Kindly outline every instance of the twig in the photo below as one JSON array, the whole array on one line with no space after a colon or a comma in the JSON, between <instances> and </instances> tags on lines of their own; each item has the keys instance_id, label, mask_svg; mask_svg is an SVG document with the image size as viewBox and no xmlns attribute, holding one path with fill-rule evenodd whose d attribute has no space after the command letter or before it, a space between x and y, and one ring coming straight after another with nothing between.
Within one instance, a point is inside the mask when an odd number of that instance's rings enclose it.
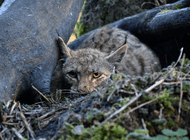
<instances>
[{"instance_id":1,"label":"twig","mask_svg":"<svg viewBox=\"0 0 190 140\"><path fill-rule=\"evenodd\" d=\"M55 113L65 109L69 109L65 107L63 107L61 108L56 110L54 109L51 111L45 114L38 118L38 120L41 120L53 114L55 114Z\"/></svg>"},{"instance_id":2,"label":"twig","mask_svg":"<svg viewBox=\"0 0 190 140\"><path fill-rule=\"evenodd\" d=\"M108 103L111 97L115 92L115 91L119 89L119 87L116 87L111 93L108 97L107 100ZM118 81L114 84L116 85L121 81Z\"/></svg>"},{"instance_id":3,"label":"twig","mask_svg":"<svg viewBox=\"0 0 190 140\"><path fill-rule=\"evenodd\" d=\"M128 90L119 89L119 92L128 94L133 95L134 95L134 92L126 91Z\"/></svg>"},{"instance_id":4,"label":"twig","mask_svg":"<svg viewBox=\"0 0 190 140\"><path fill-rule=\"evenodd\" d=\"M135 92L135 95L138 96L137 90L133 84L131 82L130 84L131 86ZM136 101L136 105L138 105L138 101Z\"/></svg>"},{"instance_id":5,"label":"twig","mask_svg":"<svg viewBox=\"0 0 190 140\"><path fill-rule=\"evenodd\" d=\"M7 125L14 126L18 124L19 123L14 123L2 122L2 124Z\"/></svg>"},{"instance_id":6,"label":"twig","mask_svg":"<svg viewBox=\"0 0 190 140\"><path fill-rule=\"evenodd\" d=\"M41 121L38 122L40 122L39 125L41 129L45 128L49 123L57 118L59 114L63 113L61 112L57 112L55 115L51 116L50 117L45 119Z\"/></svg>"},{"instance_id":7,"label":"twig","mask_svg":"<svg viewBox=\"0 0 190 140\"><path fill-rule=\"evenodd\" d=\"M151 85L155 83L162 75L162 73L161 73L149 84Z\"/></svg>"},{"instance_id":8,"label":"twig","mask_svg":"<svg viewBox=\"0 0 190 140\"><path fill-rule=\"evenodd\" d=\"M134 91L135 91L135 95L137 96L138 95L137 90L133 84L132 83L130 84Z\"/></svg>"},{"instance_id":9,"label":"twig","mask_svg":"<svg viewBox=\"0 0 190 140\"><path fill-rule=\"evenodd\" d=\"M183 87L182 80L180 82L180 98L178 111L179 115L178 113L178 122L180 118L181 109L181 105L183 96L183 92L182 87ZM185 54L183 57L182 64L180 70L180 75L181 77L181 74L184 62L185 58ZM182 78L180 78L180 79L181 79Z\"/></svg>"},{"instance_id":10,"label":"twig","mask_svg":"<svg viewBox=\"0 0 190 140\"><path fill-rule=\"evenodd\" d=\"M56 111L57 110L53 110L45 114L38 118L38 120L41 120L55 113Z\"/></svg>"},{"instance_id":11,"label":"twig","mask_svg":"<svg viewBox=\"0 0 190 140\"><path fill-rule=\"evenodd\" d=\"M31 84L32 88L38 93L48 102L51 104L51 103L39 90L32 85L34 84Z\"/></svg>"},{"instance_id":12,"label":"twig","mask_svg":"<svg viewBox=\"0 0 190 140\"><path fill-rule=\"evenodd\" d=\"M182 71L185 58L185 55L183 55L182 63L181 64L180 71L178 77L179 80L179 77L182 77Z\"/></svg>"},{"instance_id":13,"label":"twig","mask_svg":"<svg viewBox=\"0 0 190 140\"><path fill-rule=\"evenodd\" d=\"M132 80L131 79L127 79L127 81L125 78L123 85L122 83L121 88L125 89L123 88L127 87L128 83Z\"/></svg>"},{"instance_id":14,"label":"twig","mask_svg":"<svg viewBox=\"0 0 190 140\"><path fill-rule=\"evenodd\" d=\"M111 115L105 120L100 124L102 125L116 115L122 111L130 105L139 98L142 94L143 93L139 93L137 96L132 99L126 104L118 110ZM163 79L157 82L153 85L147 89L146 88L145 92L149 92L157 86L161 84L165 79Z\"/></svg>"},{"instance_id":15,"label":"twig","mask_svg":"<svg viewBox=\"0 0 190 140\"><path fill-rule=\"evenodd\" d=\"M183 46L180 51L180 54L177 61L174 66L175 68L177 64L180 60L182 55L183 50Z\"/></svg>"},{"instance_id":16,"label":"twig","mask_svg":"<svg viewBox=\"0 0 190 140\"><path fill-rule=\"evenodd\" d=\"M160 2L159 4L158 0L154 0L155 4L158 6L160 6Z\"/></svg>"},{"instance_id":17,"label":"twig","mask_svg":"<svg viewBox=\"0 0 190 140\"><path fill-rule=\"evenodd\" d=\"M137 109L141 108L141 107L151 103L157 100L159 97L158 97L154 99L144 103L128 111L128 113L130 113L136 110Z\"/></svg>"},{"instance_id":18,"label":"twig","mask_svg":"<svg viewBox=\"0 0 190 140\"><path fill-rule=\"evenodd\" d=\"M25 128L24 124L22 127L18 132L20 133L24 132Z\"/></svg>"},{"instance_id":19,"label":"twig","mask_svg":"<svg viewBox=\"0 0 190 140\"><path fill-rule=\"evenodd\" d=\"M157 82L153 85L144 91L147 92L149 92L149 90L151 90L157 86L163 83L164 81L167 77L174 69L180 60L182 55L183 49L184 48L181 48L180 53L180 54L177 61L171 69L163 78L163 79L158 82ZM147 91L146 91L146 90L147 90Z\"/></svg>"},{"instance_id":20,"label":"twig","mask_svg":"<svg viewBox=\"0 0 190 140\"><path fill-rule=\"evenodd\" d=\"M24 138L15 128L11 128L11 130L19 139L23 140Z\"/></svg>"},{"instance_id":21,"label":"twig","mask_svg":"<svg viewBox=\"0 0 190 140\"><path fill-rule=\"evenodd\" d=\"M116 111L116 108L115 107L111 107L111 108L107 114L106 112L107 117L109 115L114 111Z\"/></svg>"},{"instance_id":22,"label":"twig","mask_svg":"<svg viewBox=\"0 0 190 140\"><path fill-rule=\"evenodd\" d=\"M127 115L132 112L136 110L137 109L141 108L141 107L151 103L158 99L160 97L158 97L154 99L144 103L134 108L123 114L117 118L113 120L113 122L117 120L126 115Z\"/></svg>"},{"instance_id":23,"label":"twig","mask_svg":"<svg viewBox=\"0 0 190 140\"><path fill-rule=\"evenodd\" d=\"M190 76L189 74L190 72L189 70L182 79L182 80L186 78L188 76Z\"/></svg>"},{"instance_id":24,"label":"twig","mask_svg":"<svg viewBox=\"0 0 190 140\"><path fill-rule=\"evenodd\" d=\"M68 89L60 89L62 95L63 94L75 94L84 95L89 93L81 93L77 91Z\"/></svg>"},{"instance_id":25,"label":"twig","mask_svg":"<svg viewBox=\"0 0 190 140\"><path fill-rule=\"evenodd\" d=\"M162 111L163 113L162 108L160 108L160 112L158 117L160 121L162 118Z\"/></svg>"},{"instance_id":26,"label":"twig","mask_svg":"<svg viewBox=\"0 0 190 140\"><path fill-rule=\"evenodd\" d=\"M163 83L166 78L164 78L162 79L154 84L155 85L150 86L149 88L145 90L145 92L149 92L153 89L159 85Z\"/></svg>"},{"instance_id":27,"label":"twig","mask_svg":"<svg viewBox=\"0 0 190 140\"><path fill-rule=\"evenodd\" d=\"M139 93L138 96L137 96L132 99L126 104L118 110L111 115L105 120L99 125L102 125L116 115L122 111L135 101L143 94L141 93Z\"/></svg>"},{"instance_id":28,"label":"twig","mask_svg":"<svg viewBox=\"0 0 190 140\"><path fill-rule=\"evenodd\" d=\"M0 136L1 140L4 140L2 136L2 134L9 128L5 128L0 132Z\"/></svg>"},{"instance_id":29,"label":"twig","mask_svg":"<svg viewBox=\"0 0 190 140\"><path fill-rule=\"evenodd\" d=\"M4 140L1 134L0 135L1 140Z\"/></svg>"},{"instance_id":30,"label":"twig","mask_svg":"<svg viewBox=\"0 0 190 140\"><path fill-rule=\"evenodd\" d=\"M110 99L113 94L113 92L114 94L117 89L118 91L118 88L115 88L108 97L107 100L108 103Z\"/></svg>"},{"instance_id":31,"label":"twig","mask_svg":"<svg viewBox=\"0 0 190 140\"><path fill-rule=\"evenodd\" d=\"M165 85L169 85L167 86L172 85L176 85L181 83L179 82L170 82L170 83L168 82L164 82L161 84Z\"/></svg>"},{"instance_id":32,"label":"twig","mask_svg":"<svg viewBox=\"0 0 190 140\"><path fill-rule=\"evenodd\" d=\"M147 128L143 118L141 118L141 121L145 130L147 131ZM145 135L149 137L149 134L148 133Z\"/></svg>"},{"instance_id":33,"label":"twig","mask_svg":"<svg viewBox=\"0 0 190 140\"><path fill-rule=\"evenodd\" d=\"M7 101L6 105L5 105L7 108L8 109L12 102L12 100L8 100L10 101Z\"/></svg>"},{"instance_id":34,"label":"twig","mask_svg":"<svg viewBox=\"0 0 190 140\"><path fill-rule=\"evenodd\" d=\"M27 122L25 117L23 113L21 112L17 113L19 114L24 123L32 138L35 139L35 134L31 128L29 123L28 125L28 122Z\"/></svg>"},{"instance_id":35,"label":"twig","mask_svg":"<svg viewBox=\"0 0 190 140\"><path fill-rule=\"evenodd\" d=\"M7 113L5 113L3 117L3 121L6 122L7 120Z\"/></svg>"},{"instance_id":36,"label":"twig","mask_svg":"<svg viewBox=\"0 0 190 140\"><path fill-rule=\"evenodd\" d=\"M147 4L151 4L155 6L156 8L157 6L155 3L151 2L144 2L141 6L142 9L144 5Z\"/></svg>"},{"instance_id":37,"label":"twig","mask_svg":"<svg viewBox=\"0 0 190 140\"><path fill-rule=\"evenodd\" d=\"M18 103L17 102L16 103L14 99L13 102L14 103L11 108L10 115L12 115L13 111Z\"/></svg>"}]
</instances>

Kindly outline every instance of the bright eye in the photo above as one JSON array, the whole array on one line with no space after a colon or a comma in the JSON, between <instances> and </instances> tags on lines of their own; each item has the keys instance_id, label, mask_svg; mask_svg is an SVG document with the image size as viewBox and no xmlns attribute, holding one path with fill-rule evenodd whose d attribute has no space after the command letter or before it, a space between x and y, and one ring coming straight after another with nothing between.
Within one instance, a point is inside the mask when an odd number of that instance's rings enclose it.
<instances>
[{"instance_id":1,"label":"bright eye","mask_svg":"<svg viewBox=\"0 0 190 140\"><path fill-rule=\"evenodd\" d=\"M100 72L96 72L94 73L93 74L93 78L98 78L102 75L101 74Z\"/></svg>"},{"instance_id":2,"label":"bright eye","mask_svg":"<svg viewBox=\"0 0 190 140\"><path fill-rule=\"evenodd\" d=\"M77 73L73 71L72 71L68 73L70 77L75 78L77 77Z\"/></svg>"}]
</instances>

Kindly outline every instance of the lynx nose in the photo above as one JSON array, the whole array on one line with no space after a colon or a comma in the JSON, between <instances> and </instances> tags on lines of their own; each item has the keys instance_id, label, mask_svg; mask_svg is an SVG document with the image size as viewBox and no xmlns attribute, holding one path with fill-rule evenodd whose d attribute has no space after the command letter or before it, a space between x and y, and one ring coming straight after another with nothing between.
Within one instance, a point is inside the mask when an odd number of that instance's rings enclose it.
<instances>
[{"instance_id":1,"label":"lynx nose","mask_svg":"<svg viewBox=\"0 0 190 140\"><path fill-rule=\"evenodd\" d=\"M89 87L87 86L82 85L78 87L78 91L81 93L85 93L89 92Z\"/></svg>"},{"instance_id":2,"label":"lynx nose","mask_svg":"<svg viewBox=\"0 0 190 140\"><path fill-rule=\"evenodd\" d=\"M87 93L88 91L87 90L79 89L77 90L81 93Z\"/></svg>"},{"instance_id":3,"label":"lynx nose","mask_svg":"<svg viewBox=\"0 0 190 140\"><path fill-rule=\"evenodd\" d=\"M89 92L93 90L93 86L90 80L92 80L88 77L90 76L81 76L81 79L79 80L78 87L78 91L81 93L85 93Z\"/></svg>"}]
</instances>

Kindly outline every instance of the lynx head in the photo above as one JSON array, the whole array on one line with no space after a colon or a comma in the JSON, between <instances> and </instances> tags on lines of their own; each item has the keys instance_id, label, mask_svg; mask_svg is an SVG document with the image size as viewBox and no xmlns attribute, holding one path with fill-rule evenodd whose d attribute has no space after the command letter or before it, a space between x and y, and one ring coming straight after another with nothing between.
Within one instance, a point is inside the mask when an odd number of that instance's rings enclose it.
<instances>
[{"instance_id":1,"label":"lynx head","mask_svg":"<svg viewBox=\"0 0 190 140\"><path fill-rule=\"evenodd\" d=\"M115 65L120 62L123 57L125 54L127 47L127 45L125 45L109 55L98 50L89 48L85 49L80 49L76 51L70 50L66 45L60 36L58 39L58 43L61 49L61 52L63 56L63 58L59 60L59 63L62 69L63 75L70 84L72 85L71 90L77 91L81 93L86 93L94 90L96 86L97 86L103 81L108 78L113 71Z\"/></svg>"}]
</instances>

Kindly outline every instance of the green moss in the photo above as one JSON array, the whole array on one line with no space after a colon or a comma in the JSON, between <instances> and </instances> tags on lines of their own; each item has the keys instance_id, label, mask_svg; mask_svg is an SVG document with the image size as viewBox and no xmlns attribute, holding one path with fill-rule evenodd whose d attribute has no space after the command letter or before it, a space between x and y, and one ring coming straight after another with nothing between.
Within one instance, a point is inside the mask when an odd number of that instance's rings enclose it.
<instances>
[{"instance_id":1,"label":"green moss","mask_svg":"<svg viewBox=\"0 0 190 140\"><path fill-rule=\"evenodd\" d=\"M73 130L74 128L74 126L70 124L67 123L66 128L65 126L64 130L68 130L67 131L64 136L62 135L59 139L59 140L66 139L70 140L77 139L83 140L87 139L96 140L108 140L112 139L117 140L124 140L127 133L127 131L121 126L114 123L107 122L102 126L96 126L98 127L93 126L89 128L84 128L84 126L82 126L83 133L81 134L83 135L75 135Z\"/></svg>"},{"instance_id":2,"label":"green moss","mask_svg":"<svg viewBox=\"0 0 190 140\"><path fill-rule=\"evenodd\" d=\"M153 125L149 122L146 122L146 125L150 127Z\"/></svg>"},{"instance_id":3,"label":"green moss","mask_svg":"<svg viewBox=\"0 0 190 140\"><path fill-rule=\"evenodd\" d=\"M171 93L172 95L174 93L174 89L172 88L170 89L165 89L160 93L163 93L163 95L161 95L159 99L157 100L165 106L163 107L165 107L171 110L172 111L174 111L175 110L172 104L172 103L177 101L180 99L177 97L171 97Z\"/></svg>"},{"instance_id":4,"label":"green moss","mask_svg":"<svg viewBox=\"0 0 190 140\"><path fill-rule=\"evenodd\" d=\"M145 135L149 133L149 131L148 130L140 129L136 129L134 132Z\"/></svg>"},{"instance_id":5,"label":"green moss","mask_svg":"<svg viewBox=\"0 0 190 140\"><path fill-rule=\"evenodd\" d=\"M166 8L162 10L158 13L161 14L163 14L171 11L175 11L171 9L166 9Z\"/></svg>"},{"instance_id":6,"label":"green moss","mask_svg":"<svg viewBox=\"0 0 190 140\"><path fill-rule=\"evenodd\" d=\"M83 22L82 24L79 20L76 24L76 28L75 33L77 38L86 33L85 28L85 26Z\"/></svg>"},{"instance_id":7,"label":"green moss","mask_svg":"<svg viewBox=\"0 0 190 140\"><path fill-rule=\"evenodd\" d=\"M128 98L121 100L120 101L120 102L113 104L113 106L117 106L122 107L123 106L130 101L130 100L129 96Z\"/></svg>"},{"instance_id":8,"label":"green moss","mask_svg":"<svg viewBox=\"0 0 190 140\"><path fill-rule=\"evenodd\" d=\"M92 140L99 140L97 139L101 140L102 139L106 140L113 139L118 140L116 139L120 140L118 139L124 140L125 138L126 133L127 135L127 131L122 127L121 126L114 123L111 123L109 122L103 125L104 126L99 126L95 128L93 132L94 132L92 136Z\"/></svg>"},{"instance_id":9,"label":"green moss","mask_svg":"<svg viewBox=\"0 0 190 140\"><path fill-rule=\"evenodd\" d=\"M167 126L171 129L175 128L176 125L174 121L173 123L173 120L170 118L168 118L167 121Z\"/></svg>"},{"instance_id":10,"label":"green moss","mask_svg":"<svg viewBox=\"0 0 190 140\"><path fill-rule=\"evenodd\" d=\"M158 129L161 130L164 128L160 125L158 125Z\"/></svg>"},{"instance_id":11,"label":"green moss","mask_svg":"<svg viewBox=\"0 0 190 140\"><path fill-rule=\"evenodd\" d=\"M186 4L178 4L173 7L178 10L179 9L183 8L185 5Z\"/></svg>"},{"instance_id":12,"label":"green moss","mask_svg":"<svg viewBox=\"0 0 190 140\"><path fill-rule=\"evenodd\" d=\"M103 110L102 112L99 110L95 108L90 111L87 111L85 116L85 120L89 123L93 123L93 120L96 120L101 121L104 117L105 113Z\"/></svg>"},{"instance_id":13,"label":"green moss","mask_svg":"<svg viewBox=\"0 0 190 140\"><path fill-rule=\"evenodd\" d=\"M85 24L81 21L80 20L78 21L77 22L75 26L76 30L74 31L76 35L77 38L86 33L85 26ZM82 10L80 11L83 11L87 0L85 0L83 6L82 5ZM83 16L82 14L81 17Z\"/></svg>"},{"instance_id":14,"label":"green moss","mask_svg":"<svg viewBox=\"0 0 190 140\"><path fill-rule=\"evenodd\" d=\"M182 84L182 89L185 93L186 92L190 93L190 81L183 81Z\"/></svg>"},{"instance_id":15,"label":"green moss","mask_svg":"<svg viewBox=\"0 0 190 140\"><path fill-rule=\"evenodd\" d=\"M93 114L89 112L87 112L86 120L89 122L91 122L93 118Z\"/></svg>"},{"instance_id":16,"label":"green moss","mask_svg":"<svg viewBox=\"0 0 190 140\"><path fill-rule=\"evenodd\" d=\"M126 76L124 74L120 73L116 74L115 73L112 77L112 80L115 81L120 80L124 78L126 78Z\"/></svg>"}]
</instances>

